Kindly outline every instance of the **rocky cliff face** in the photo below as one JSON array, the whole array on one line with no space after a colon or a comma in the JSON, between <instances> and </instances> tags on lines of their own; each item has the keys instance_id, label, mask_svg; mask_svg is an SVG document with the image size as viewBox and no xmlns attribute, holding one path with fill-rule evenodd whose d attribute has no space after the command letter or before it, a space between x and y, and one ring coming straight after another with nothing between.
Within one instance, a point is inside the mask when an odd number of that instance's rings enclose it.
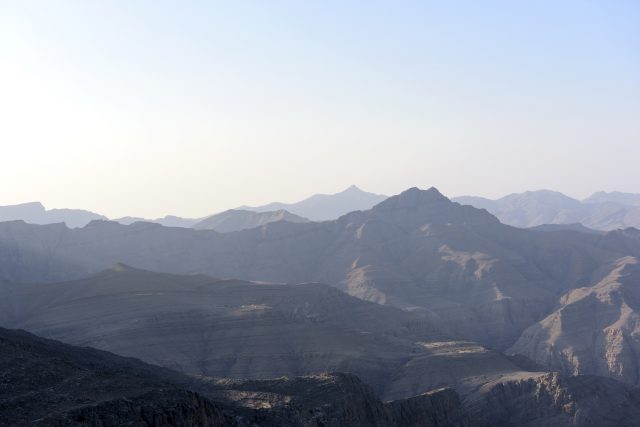
<instances>
[{"instance_id":1,"label":"rocky cliff face","mask_svg":"<svg viewBox=\"0 0 640 427\"><path fill-rule=\"evenodd\" d=\"M640 349L640 266L636 257L624 257L614 262L611 267L602 272L603 277L591 286L575 289L560 297L559 308L544 319L528 328L508 352L524 355L537 363L568 374L594 374L612 377L631 384L639 384L640 376L638 356Z\"/></svg>"},{"instance_id":2,"label":"rocky cliff face","mask_svg":"<svg viewBox=\"0 0 640 427\"><path fill-rule=\"evenodd\" d=\"M565 377L556 373L546 373L512 377L508 376L485 384L465 397L464 405L470 417L481 425L494 426L606 426L640 426L640 390L609 379L592 376Z\"/></svg>"},{"instance_id":3,"label":"rocky cliff face","mask_svg":"<svg viewBox=\"0 0 640 427\"><path fill-rule=\"evenodd\" d=\"M391 424L398 427L416 427L431 426L454 427L468 427L480 425L477 421L472 419L462 405L461 399L457 393L451 389L436 389L436 390L413 397L408 399L389 402L386 407L390 418Z\"/></svg>"}]
</instances>

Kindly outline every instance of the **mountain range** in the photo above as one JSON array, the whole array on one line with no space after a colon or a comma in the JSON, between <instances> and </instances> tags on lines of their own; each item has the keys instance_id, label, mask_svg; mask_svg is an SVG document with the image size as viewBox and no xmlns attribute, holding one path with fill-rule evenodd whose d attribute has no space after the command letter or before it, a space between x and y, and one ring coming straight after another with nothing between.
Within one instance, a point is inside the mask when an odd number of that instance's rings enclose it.
<instances>
[{"instance_id":1,"label":"mountain range","mask_svg":"<svg viewBox=\"0 0 640 427\"><path fill-rule=\"evenodd\" d=\"M546 190L539 190L509 195L495 200L472 196L455 197L453 201L487 210L505 224L523 228L553 225L582 226L592 230L608 231L630 227L640 228L640 194L616 192L598 192L581 201L557 192ZM186 218L169 215L154 219L128 216L114 219L118 223L128 225L138 222L149 222L171 227L210 229L222 232L228 232L257 227L280 220L295 222L333 220L350 212L369 209L388 197L363 191L354 185L343 191L332 195L317 194L296 203L272 203L257 207L244 206L201 218ZM34 224L49 224L61 222L72 228L83 227L93 220L108 218L89 211L70 209L59 209L47 210L38 202L0 207L0 221L22 220Z\"/></svg>"},{"instance_id":2,"label":"mountain range","mask_svg":"<svg viewBox=\"0 0 640 427\"><path fill-rule=\"evenodd\" d=\"M200 230L214 230L220 232L231 232L259 227L269 223L280 221L284 221L296 223L309 222L309 220L284 210L259 212L235 209L223 212L206 218L192 225L192 228Z\"/></svg>"},{"instance_id":3,"label":"mountain range","mask_svg":"<svg viewBox=\"0 0 640 427\"><path fill-rule=\"evenodd\" d=\"M63 224L35 225L20 221L0 222L0 326L23 329L73 345L90 346L201 377L230 377L251 380L342 372L358 375L378 398L405 402L443 388L449 391L464 425L590 425L592 418L601 420L594 425L636 425L614 417L640 408L635 397L640 383L638 351L640 231L634 228L597 232L578 226L519 228L504 224L486 210L451 201L434 188L426 190L411 188L368 209L351 212L334 220L319 222L276 221L233 232L174 227L142 222L127 225L96 219L83 228L69 228ZM626 410L613 409L625 401Z\"/></svg>"},{"instance_id":4,"label":"mountain range","mask_svg":"<svg viewBox=\"0 0 640 427\"><path fill-rule=\"evenodd\" d=\"M282 221L298 222L330 220L356 210L367 210L387 197L365 192L354 186L333 195L317 194L294 204L274 203L260 207L240 207L201 218L187 218L170 215L159 218L151 219L140 217L127 216L113 219L113 221L126 225L138 222L147 222L159 224L168 227L177 227L215 230L221 232L228 232L257 227L269 222ZM0 206L0 222L20 220L33 224L46 224L63 223L72 228L83 227L93 220L107 220L107 217L89 211L72 209L60 209L46 210L40 202L34 202L17 205Z\"/></svg>"},{"instance_id":5,"label":"mountain range","mask_svg":"<svg viewBox=\"0 0 640 427\"><path fill-rule=\"evenodd\" d=\"M387 198L387 196L366 192L353 185L343 191L332 195L321 194L317 194L296 203L284 203L276 202L257 207L243 206L238 209L262 212L285 210L296 215L306 218L313 221L323 221L336 219L343 215L354 211L363 210L367 210Z\"/></svg>"},{"instance_id":6,"label":"mountain range","mask_svg":"<svg viewBox=\"0 0 640 427\"><path fill-rule=\"evenodd\" d=\"M33 202L23 204L4 206L0 206L0 221L8 221L21 220L33 224L41 224L64 223L69 227L75 228L78 227L83 227L93 220L106 220L106 217L89 211L76 209L55 209L47 210L40 202Z\"/></svg>"},{"instance_id":7,"label":"mountain range","mask_svg":"<svg viewBox=\"0 0 640 427\"><path fill-rule=\"evenodd\" d=\"M581 224L588 228L599 230L608 231L630 227L640 228L640 194L613 192L609 193L599 192L582 201L571 198L561 193L547 190L541 190L509 195L496 200L469 196L454 198L457 202L488 210L506 224L524 228L539 226L545 224Z\"/></svg>"}]
</instances>

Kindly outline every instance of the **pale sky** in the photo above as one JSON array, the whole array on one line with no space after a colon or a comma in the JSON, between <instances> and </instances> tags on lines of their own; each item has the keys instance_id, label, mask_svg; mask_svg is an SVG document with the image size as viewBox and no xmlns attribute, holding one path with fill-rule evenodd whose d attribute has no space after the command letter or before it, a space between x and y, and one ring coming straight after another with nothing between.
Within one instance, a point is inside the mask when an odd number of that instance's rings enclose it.
<instances>
[{"instance_id":1,"label":"pale sky","mask_svg":"<svg viewBox=\"0 0 640 427\"><path fill-rule=\"evenodd\" d=\"M580 198L598 190L640 191L640 3L636 1L359 1L56 1L0 0L0 205L40 200L49 208L85 208L113 217L128 215L156 217L168 214L197 217L244 204L256 205L272 201L295 201L316 192L333 193L355 184L368 191L392 195L412 186L435 186L448 196L468 194L496 197L512 192L549 188Z\"/></svg>"}]
</instances>

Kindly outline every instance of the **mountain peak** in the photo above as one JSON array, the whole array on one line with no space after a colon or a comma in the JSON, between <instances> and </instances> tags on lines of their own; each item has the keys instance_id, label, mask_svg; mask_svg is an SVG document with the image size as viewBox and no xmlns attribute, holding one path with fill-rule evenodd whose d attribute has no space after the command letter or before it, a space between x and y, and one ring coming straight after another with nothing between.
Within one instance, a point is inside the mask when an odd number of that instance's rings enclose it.
<instances>
[{"instance_id":1,"label":"mountain peak","mask_svg":"<svg viewBox=\"0 0 640 427\"><path fill-rule=\"evenodd\" d=\"M364 192L360 188L355 185L352 185L350 186L341 193L357 192L360 193Z\"/></svg>"},{"instance_id":2,"label":"mountain peak","mask_svg":"<svg viewBox=\"0 0 640 427\"><path fill-rule=\"evenodd\" d=\"M424 190L413 187L397 195L391 197L375 206L371 212L376 216L391 220L402 226L409 227L428 223L437 224L480 225L495 224L500 222L495 217L484 210L474 208L470 206L464 206L453 202L443 195L434 187Z\"/></svg>"},{"instance_id":3,"label":"mountain peak","mask_svg":"<svg viewBox=\"0 0 640 427\"><path fill-rule=\"evenodd\" d=\"M440 193L434 186L426 190L422 190L417 187L412 187L395 196L389 198L378 204L375 208L383 207L384 208L414 208L423 205L438 203L451 203L449 199Z\"/></svg>"}]
</instances>

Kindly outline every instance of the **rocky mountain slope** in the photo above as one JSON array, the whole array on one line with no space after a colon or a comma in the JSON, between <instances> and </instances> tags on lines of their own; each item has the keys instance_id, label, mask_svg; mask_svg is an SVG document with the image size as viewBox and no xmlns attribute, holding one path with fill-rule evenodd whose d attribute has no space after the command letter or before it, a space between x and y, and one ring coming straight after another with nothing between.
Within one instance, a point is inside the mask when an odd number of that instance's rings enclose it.
<instances>
[{"instance_id":1,"label":"rocky mountain slope","mask_svg":"<svg viewBox=\"0 0 640 427\"><path fill-rule=\"evenodd\" d=\"M271 222L284 221L296 223L308 222L308 219L293 214L285 210L273 211L257 212L245 210L233 209L206 218L194 224L192 227L199 230L212 230L220 232L229 232L249 229L261 226Z\"/></svg>"},{"instance_id":2,"label":"rocky mountain slope","mask_svg":"<svg viewBox=\"0 0 640 427\"><path fill-rule=\"evenodd\" d=\"M542 320L528 328L509 351L526 356L540 364L562 372L572 374L589 373L612 377L636 385L640 384L640 362L638 356L640 349L640 266L637 257L624 257L614 262L611 267L602 271L603 277L591 286L571 290L560 298L559 308Z\"/></svg>"},{"instance_id":3,"label":"rocky mountain slope","mask_svg":"<svg viewBox=\"0 0 640 427\"><path fill-rule=\"evenodd\" d=\"M640 228L640 195L635 194L615 192L611 193L599 192L582 201L571 198L561 193L547 190L540 190L508 195L496 200L470 196L459 197L452 199L458 203L470 205L487 210L499 218L503 223L523 228L535 227L545 224L574 224L579 223L588 228L607 231L631 227Z\"/></svg>"}]
</instances>

